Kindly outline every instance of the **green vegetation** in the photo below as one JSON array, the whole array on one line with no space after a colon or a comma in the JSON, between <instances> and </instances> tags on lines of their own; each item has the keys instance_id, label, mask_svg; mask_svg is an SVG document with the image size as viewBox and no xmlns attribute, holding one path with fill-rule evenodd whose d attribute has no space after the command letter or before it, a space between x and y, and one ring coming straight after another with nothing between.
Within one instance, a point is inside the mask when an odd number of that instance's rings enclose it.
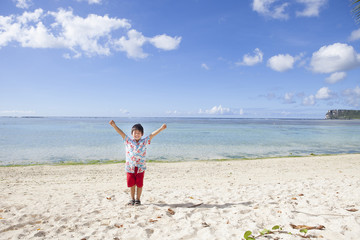
<instances>
[{"instance_id":1,"label":"green vegetation","mask_svg":"<svg viewBox=\"0 0 360 240\"><path fill-rule=\"evenodd\" d=\"M105 164L110 164L121 163L125 163L125 161L124 160L120 161L121 160L90 160L88 161L83 162L69 161L61 162L53 164L54 165L88 165Z\"/></svg>"},{"instance_id":2,"label":"green vegetation","mask_svg":"<svg viewBox=\"0 0 360 240\"><path fill-rule=\"evenodd\" d=\"M62 161L54 163L38 163L20 164L14 164L0 165L0 167L18 167L37 166L43 166L47 165L56 166L75 165L87 165L106 164L110 164L125 163L125 160L90 160L88 161Z\"/></svg>"},{"instance_id":3,"label":"green vegetation","mask_svg":"<svg viewBox=\"0 0 360 240\"><path fill-rule=\"evenodd\" d=\"M291 153L290 155L284 156L267 157L253 158L247 158L225 159L221 159L199 160L190 160L192 161L180 160L173 161L171 160L147 160L148 163L169 163L190 162L209 162L213 161L218 162L239 161L260 160L272 159L287 158L298 158L303 157L322 156L326 156L345 155L343 154L317 154L311 153L308 155L294 155ZM18 164L14 164L0 165L0 167L15 167L36 166L40 166L49 165L53 166L76 165L91 165L112 164L125 163L125 160L91 160L87 161L63 161L52 163L40 163Z\"/></svg>"},{"instance_id":4,"label":"green vegetation","mask_svg":"<svg viewBox=\"0 0 360 240\"><path fill-rule=\"evenodd\" d=\"M339 109L341 110L329 110L326 115L326 119L360 119L360 110L343 110Z\"/></svg>"},{"instance_id":5,"label":"green vegetation","mask_svg":"<svg viewBox=\"0 0 360 240\"><path fill-rule=\"evenodd\" d=\"M299 231L301 233L294 233L287 231L283 231L282 227L279 225L274 225L276 226L272 227L272 230L264 229L261 231L259 231L259 235L255 236L253 234L251 231L246 231L243 236L245 240L254 240L260 237L264 237L263 236L267 238L272 234L288 234L302 237L303 238L317 238L317 236L311 235L307 235L309 229L315 229L322 230L326 227L322 226L314 227L305 226L300 226ZM294 224L293 228L298 226L296 226ZM279 238L274 238L277 239Z\"/></svg>"},{"instance_id":6,"label":"green vegetation","mask_svg":"<svg viewBox=\"0 0 360 240\"><path fill-rule=\"evenodd\" d=\"M353 8L352 12L355 18L355 20L358 24L360 21L360 0L353 0L352 2Z\"/></svg>"}]
</instances>

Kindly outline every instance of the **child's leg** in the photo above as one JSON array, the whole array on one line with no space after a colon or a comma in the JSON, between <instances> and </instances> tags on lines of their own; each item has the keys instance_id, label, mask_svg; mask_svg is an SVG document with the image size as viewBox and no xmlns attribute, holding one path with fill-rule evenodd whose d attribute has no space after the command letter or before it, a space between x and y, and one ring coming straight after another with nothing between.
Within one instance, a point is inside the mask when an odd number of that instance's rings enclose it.
<instances>
[{"instance_id":1,"label":"child's leg","mask_svg":"<svg viewBox=\"0 0 360 240\"><path fill-rule=\"evenodd\" d=\"M131 199L135 200L135 185L130 188Z\"/></svg>"},{"instance_id":2,"label":"child's leg","mask_svg":"<svg viewBox=\"0 0 360 240\"><path fill-rule=\"evenodd\" d=\"M127 172L127 185L130 189L130 193L132 201L133 200L135 200L135 192L136 182L136 178L134 173L131 173Z\"/></svg>"},{"instance_id":3,"label":"child's leg","mask_svg":"<svg viewBox=\"0 0 360 240\"><path fill-rule=\"evenodd\" d=\"M141 187L137 187L137 196L136 200L140 200L140 199L142 192L142 187L140 188Z\"/></svg>"},{"instance_id":4,"label":"child's leg","mask_svg":"<svg viewBox=\"0 0 360 240\"><path fill-rule=\"evenodd\" d=\"M141 172L143 173L138 173L136 177L137 194L137 196L136 200L140 200L142 192L143 185L143 181L145 172Z\"/></svg>"}]
</instances>

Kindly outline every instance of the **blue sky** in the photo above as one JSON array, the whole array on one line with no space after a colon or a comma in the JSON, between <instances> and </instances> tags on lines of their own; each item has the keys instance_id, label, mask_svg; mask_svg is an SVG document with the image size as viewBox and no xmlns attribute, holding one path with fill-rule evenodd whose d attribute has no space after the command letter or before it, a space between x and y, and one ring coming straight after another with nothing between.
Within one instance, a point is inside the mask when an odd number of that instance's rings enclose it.
<instances>
[{"instance_id":1,"label":"blue sky","mask_svg":"<svg viewBox=\"0 0 360 240\"><path fill-rule=\"evenodd\" d=\"M328 109L360 109L360 29L352 17L350 1L328 0L173 0L1 0L0 5L0 116L87 116L140 117L147 116L236 117L323 118Z\"/></svg>"}]
</instances>

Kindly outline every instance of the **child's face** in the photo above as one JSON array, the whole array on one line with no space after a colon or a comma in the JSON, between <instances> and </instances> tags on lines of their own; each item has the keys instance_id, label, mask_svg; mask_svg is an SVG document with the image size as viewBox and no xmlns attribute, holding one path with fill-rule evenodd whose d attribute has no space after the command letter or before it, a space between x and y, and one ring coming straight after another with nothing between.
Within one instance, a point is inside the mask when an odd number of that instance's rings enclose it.
<instances>
[{"instance_id":1,"label":"child's face","mask_svg":"<svg viewBox=\"0 0 360 240\"><path fill-rule=\"evenodd\" d=\"M140 140L143 135L141 132L142 131L136 130L135 129L132 133L133 138L137 141Z\"/></svg>"}]
</instances>

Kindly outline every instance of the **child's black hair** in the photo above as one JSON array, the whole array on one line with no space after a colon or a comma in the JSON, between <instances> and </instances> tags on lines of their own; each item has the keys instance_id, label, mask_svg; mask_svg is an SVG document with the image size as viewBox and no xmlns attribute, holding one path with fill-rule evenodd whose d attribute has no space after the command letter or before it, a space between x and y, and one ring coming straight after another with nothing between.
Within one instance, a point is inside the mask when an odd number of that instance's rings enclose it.
<instances>
[{"instance_id":1,"label":"child's black hair","mask_svg":"<svg viewBox=\"0 0 360 240\"><path fill-rule=\"evenodd\" d=\"M135 124L132 128L131 132L132 134L134 130L137 130L141 132L143 136L144 132L144 130L141 124Z\"/></svg>"}]
</instances>

